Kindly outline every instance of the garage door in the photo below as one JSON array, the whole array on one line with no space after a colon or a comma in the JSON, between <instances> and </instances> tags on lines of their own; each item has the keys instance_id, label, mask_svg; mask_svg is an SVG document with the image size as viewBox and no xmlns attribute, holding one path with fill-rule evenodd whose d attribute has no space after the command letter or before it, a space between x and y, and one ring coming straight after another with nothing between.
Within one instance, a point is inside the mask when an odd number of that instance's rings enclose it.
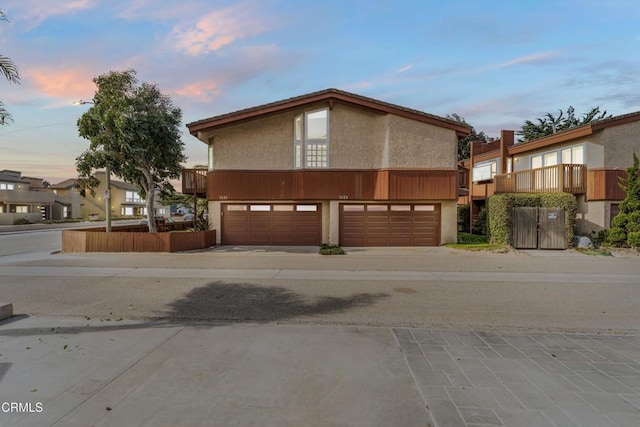
<instances>
[{"instance_id":1,"label":"garage door","mask_svg":"<svg viewBox=\"0 0 640 427\"><path fill-rule=\"evenodd\" d=\"M436 246L440 244L440 204L340 204L340 244L344 246Z\"/></svg>"},{"instance_id":2,"label":"garage door","mask_svg":"<svg viewBox=\"0 0 640 427\"><path fill-rule=\"evenodd\" d=\"M321 245L321 232L322 216L320 204L246 204L222 204L222 229L221 238L222 244L249 245Z\"/></svg>"}]
</instances>

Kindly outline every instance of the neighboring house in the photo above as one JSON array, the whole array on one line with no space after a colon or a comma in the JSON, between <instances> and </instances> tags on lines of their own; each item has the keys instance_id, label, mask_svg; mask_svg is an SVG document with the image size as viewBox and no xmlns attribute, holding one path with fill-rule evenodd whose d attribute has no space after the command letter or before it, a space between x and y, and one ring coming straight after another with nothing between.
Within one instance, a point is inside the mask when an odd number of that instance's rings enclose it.
<instances>
[{"instance_id":1,"label":"neighboring house","mask_svg":"<svg viewBox=\"0 0 640 427\"><path fill-rule=\"evenodd\" d=\"M105 217L105 172L99 171L94 174L100 183L94 190L94 196L88 191L78 189L77 179L68 179L57 184L52 185L48 188L58 195L70 201L72 205L73 218L96 216ZM146 201L138 194L136 185L110 179L110 203L113 216L127 217L132 216L146 216ZM159 204L157 196L154 208L157 216L170 217L170 208Z\"/></svg>"},{"instance_id":2,"label":"neighboring house","mask_svg":"<svg viewBox=\"0 0 640 427\"><path fill-rule=\"evenodd\" d=\"M191 169L183 171L183 193L208 197L210 223L218 232L218 244L285 244L317 245L325 243L353 246L438 245L457 242L457 141L470 133L470 128L455 121L335 89L321 91L194 122L187 125L190 132L208 146L209 159L208 170Z\"/></svg>"},{"instance_id":3,"label":"neighboring house","mask_svg":"<svg viewBox=\"0 0 640 427\"><path fill-rule=\"evenodd\" d=\"M20 171L2 170L0 174L0 224L10 225L19 219L25 219L32 223L44 220L60 220L68 217L70 203L46 190L42 185L43 179L23 177Z\"/></svg>"},{"instance_id":4,"label":"neighboring house","mask_svg":"<svg viewBox=\"0 0 640 427\"><path fill-rule=\"evenodd\" d=\"M619 178L626 176L625 169L631 165L633 152L640 153L640 111L587 124L529 142L514 143L513 131L503 131L500 141L489 144L473 143L470 158L462 163L469 172L467 185L461 184L468 192L467 197L462 190L459 203L470 203L473 217L491 195L501 193L569 192L575 195L578 205L576 233L587 234L609 228L613 217L617 214L619 202L626 196L619 186Z\"/></svg>"},{"instance_id":5,"label":"neighboring house","mask_svg":"<svg viewBox=\"0 0 640 427\"><path fill-rule=\"evenodd\" d=\"M66 180L49 186L48 189L56 195L66 200L70 203L70 211L68 217L73 219L82 218L82 211L83 197L77 185L77 181L74 179L68 179Z\"/></svg>"}]
</instances>

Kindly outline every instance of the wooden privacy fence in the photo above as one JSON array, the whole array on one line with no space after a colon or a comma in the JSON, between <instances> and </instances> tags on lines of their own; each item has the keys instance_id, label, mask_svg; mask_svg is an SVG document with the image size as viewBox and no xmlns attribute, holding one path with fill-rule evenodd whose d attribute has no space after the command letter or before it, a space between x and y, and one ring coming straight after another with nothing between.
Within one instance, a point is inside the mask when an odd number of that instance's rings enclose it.
<instances>
[{"instance_id":1,"label":"wooden privacy fence","mask_svg":"<svg viewBox=\"0 0 640 427\"><path fill-rule=\"evenodd\" d=\"M513 209L512 226L512 244L514 248L525 249L565 249L567 245L565 213L563 208L517 207Z\"/></svg>"},{"instance_id":2,"label":"wooden privacy fence","mask_svg":"<svg viewBox=\"0 0 640 427\"><path fill-rule=\"evenodd\" d=\"M216 245L216 230L193 232L167 232L159 233L137 232L127 232L113 231L108 233L92 229L84 229L80 230L62 230L62 252L80 253L85 252L173 252L203 249Z\"/></svg>"}]
</instances>

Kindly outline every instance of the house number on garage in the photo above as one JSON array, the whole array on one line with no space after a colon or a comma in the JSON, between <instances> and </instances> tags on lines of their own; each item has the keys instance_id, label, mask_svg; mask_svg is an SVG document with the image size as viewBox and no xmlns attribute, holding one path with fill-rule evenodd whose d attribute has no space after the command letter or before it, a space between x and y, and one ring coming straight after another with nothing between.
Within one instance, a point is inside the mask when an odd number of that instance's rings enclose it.
<instances>
[{"instance_id":1,"label":"house number on garage","mask_svg":"<svg viewBox=\"0 0 640 427\"><path fill-rule=\"evenodd\" d=\"M219 196L219 200L227 200L228 198L228 196L224 195L226 196Z\"/></svg>"},{"instance_id":2,"label":"house number on garage","mask_svg":"<svg viewBox=\"0 0 640 427\"><path fill-rule=\"evenodd\" d=\"M349 196L347 195L339 195L339 199L342 200L350 199L349 198Z\"/></svg>"}]
</instances>

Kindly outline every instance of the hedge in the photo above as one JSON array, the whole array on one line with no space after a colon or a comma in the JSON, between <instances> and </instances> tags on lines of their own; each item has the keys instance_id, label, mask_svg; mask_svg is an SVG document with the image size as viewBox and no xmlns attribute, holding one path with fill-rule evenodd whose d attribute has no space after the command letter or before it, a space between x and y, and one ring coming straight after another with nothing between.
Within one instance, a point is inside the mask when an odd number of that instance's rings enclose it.
<instances>
[{"instance_id":1,"label":"hedge","mask_svg":"<svg viewBox=\"0 0 640 427\"><path fill-rule=\"evenodd\" d=\"M572 246L573 241L577 210L577 203L575 198L572 194L566 193L536 193L532 194L512 193L493 195L488 199L487 204L489 216L489 234L491 243L512 245L511 237L512 219L513 208L520 207L565 208L565 218L567 242L567 246Z\"/></svg>"}]
</instances>

